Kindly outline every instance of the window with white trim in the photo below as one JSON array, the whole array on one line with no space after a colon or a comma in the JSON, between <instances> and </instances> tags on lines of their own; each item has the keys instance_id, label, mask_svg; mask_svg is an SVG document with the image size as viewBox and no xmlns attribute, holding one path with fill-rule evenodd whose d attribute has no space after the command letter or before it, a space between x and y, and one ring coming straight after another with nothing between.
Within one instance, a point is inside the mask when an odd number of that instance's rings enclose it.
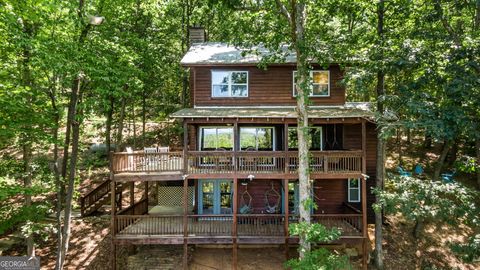
<instances>
[{"instance_id":1,"label":"window with white trim","mask_svg":"<svg viewBox=\"0 0 480 270\"><path fill-rule=\"evenodd\" d=\"M327 70L311 70L310 75L311 83L309 96L314 97L326 97L330 96L330 72ZM296 85L296 77L297 71L293 71L293 96L297 96Z\"/></svg>"},{"instance_id":2,"label":"window with white trim","mask_svg":"<svg viewBox=\"0 0 480 270\"><path fill-rule=\"evenodd\" d=\"M218 71L212 70L212 97L248 97L248 71Z\"/></svg>"},{"instance_id":3,"label":"window with white trim","mask_svg":"<svg viewBox=\"0 0 480 270\"><path fill-rule=\"evenodd\" d=\"M350 202L357 203L361 201L360 188L360 179L348 179L348 202Z\"/></svg>"},{"instance_id":4,"label":"window with white trim","mask_svg":"<svg viewBox=\"0 0 480 270\"><path fill-rule=\"evenodd\" d=\"M275 151L275 133L273 127L240 127L240 150L261 151Z\"/></svg>"},{"instance_id":5,"label":"window with white trim","mask_svg":"<svg viewBox=\"0 0 480 270\"><path fill-rule=\"evenodd\" d=\"M200 130L199 142L201 151L227 150L229 151L233 150L234 138L233 131L233 127L201 127Z\"/></svg>"}]
</instances>

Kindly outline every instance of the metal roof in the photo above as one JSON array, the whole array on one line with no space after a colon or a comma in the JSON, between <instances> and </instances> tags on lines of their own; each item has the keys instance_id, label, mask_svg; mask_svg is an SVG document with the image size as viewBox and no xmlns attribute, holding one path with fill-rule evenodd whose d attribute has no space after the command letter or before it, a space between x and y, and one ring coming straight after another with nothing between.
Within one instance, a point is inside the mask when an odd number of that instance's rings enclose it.
<instances>
[{"instance_id":1,"label":"metal roof","mask_svg":"<svg viewBox=\"0 0 480 270\"><path fill-rule=\"evenodd\" d=\"M223 107L220 106L216 107L204 107L186 108L178 111L170 115L171 117L178 118L297 118L297 114L294 106L262 107ZM347 103L343 106L311 106L309 109L309 118L363 118L374 119L374 113L371 109L370 103Z\"/></svg>"},{"instance_id":2,"label":"metal roof","mask_svg":"<svg viewBox=\"0 0 480 270\"><path fill-rule=\"evenodd\" d=\"M205 43L201 43L193 44L182 59L180 64L187 65L232 64L257 64L265 57L272 57L276 56L263 46L254 46L250 48L241 48L230 44L214 42L207 42ZM279 63L296 63L296 54L290 50L286 46L279 48L285 58L281 60L277 59Z\"/></svg>"}]
</instances>

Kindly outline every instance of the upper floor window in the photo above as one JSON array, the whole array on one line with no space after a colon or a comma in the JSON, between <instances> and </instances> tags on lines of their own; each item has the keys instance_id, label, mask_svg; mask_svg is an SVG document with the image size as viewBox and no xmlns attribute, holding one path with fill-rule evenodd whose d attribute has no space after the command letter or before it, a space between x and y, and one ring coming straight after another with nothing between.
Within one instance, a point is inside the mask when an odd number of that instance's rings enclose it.
<instances>
[{"instance_id":1,"label":"upper floor window","mask_svg":"<svg viewBox=\"0 0 480 270\"><path fill-rule=\"evenodd\" d=\"M326 97L330 95L330 88L329 71L327 70L312 70L314 71L310 71L311 85L310 92L309 96L314 97ZM296 85L297 80L296 77L297 71L293 71L293 96L297 96Z\"/></svg>"},{"instance_id":2,"label":"upper floor window","mask_svg":"<svg viewBox=\"0 0 480 270\"><path fill-rule=\"evenodd\" d=\"M200 127L200 134L199 138L200 144L200 150L204 151L221 150L226 150L230 151L233 150L234 138L233 131L233 127Z\"/></svg>"},{"instance_id":3,"label":"upper floor window","mask_svg":"<svg viewBox=\"0 0 480 270\"><path fill-rule=\"evenodd\" d=\"M240 146L241 150L252 151L273 151L275 142L274 141L274 127L240 127Z\"/></svg>"},{"instance_id":4,"label":"upper floor window","mask_svg":"<svg viewBox=\"0 0 480 270\"><path fill-rule=\"evenodd\" d=\"M248 71L212 71L212 97L248 97Z\"/></svg>"}]
</instances>

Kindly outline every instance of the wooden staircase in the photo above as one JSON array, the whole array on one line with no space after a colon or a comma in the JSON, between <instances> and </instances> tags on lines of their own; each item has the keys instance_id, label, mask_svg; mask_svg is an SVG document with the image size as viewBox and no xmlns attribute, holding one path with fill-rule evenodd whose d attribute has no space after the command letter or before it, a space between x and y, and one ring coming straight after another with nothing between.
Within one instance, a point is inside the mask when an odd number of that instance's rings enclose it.
<instances>
[{"instance_id":1,"label":"wooden staircase","mask_svg":"<svg viewBox=\"0 0 480 270\"><path fill-rule=\"evenodd\" d=\"M107 179L95 188L80 198L81 212L81 216L87 216L92 214L105 205L110 205L111 184L111 180ZM121 199L122 189L122 184L116 186L116 190L115 192L117 204L118 206Z\"/></svg>"}]
</instances>

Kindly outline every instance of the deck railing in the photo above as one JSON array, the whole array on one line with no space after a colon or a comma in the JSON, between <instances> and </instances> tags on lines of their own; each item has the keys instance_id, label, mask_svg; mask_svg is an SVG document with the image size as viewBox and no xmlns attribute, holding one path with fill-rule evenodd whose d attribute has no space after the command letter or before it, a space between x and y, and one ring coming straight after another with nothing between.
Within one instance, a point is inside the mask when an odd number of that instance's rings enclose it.
<instances>
[{"instance_id":1,"label":"deck railing","mask_svg":"<svg viewBox=\"0 0 480 270\"><path fill-rule=\"evenodd\" d=\"M342 236L362 236L362 214L312 214L311 219L312 223L318 223L322 224L327 228L331 229L334 228L338 228L341 232ZM298 216L295 215L290 217L290 223L294 223L298 222Z\"/></svg>"},{"instance_id":2,"label":"deck railing","mask_svg":"<svg viewBox=\"0 0 480 270\"><path fill-rule=\"evenodd\" d=\"M189 151L187 155L187 172L183 172L184 168L183 163L183 153L179 152L145 153L141 152L129 153L113 153L112 169L114 173L157 172L175 172L191 174L216 174L239 173L248 174L297 173L298 167L298 152L290 151ZM312 173L362 173L362 151L310 151L310 169Z\"/></svg>"},{"instance_id":3,"label":"deck railing","mask_svg":"<svg viewBox=\"0 0 480 270\"><path fill-rule=\"evenodd\" d=\"M184 232L183 221L183 215L120 215L115 216L116 222L116 234L121 235L149 235L172 236L183 236ZM238 237L280 237L285 236L285 224L286 216L282 214L257 214L241 215L237 215L236 232ZM231 237L234 233L233 215L187 215L187 233L189 237L204 236ZM312 216L312 222L324 224L327 228L340 228L343 237L362 236L362 214L316 214ZM294 223L298 221L298 217L290 215L289 222Z\"/></svg>"},{"instance_id":4,"label":"deck railing","mask_svg":"<svg viewBox=\"0 0 480 270\"><path fill-rule=\"evenodd\" d=\"M108 178L107 180L103 182L94 189L89 192L85 195L80 198L81 212L82 217L86 212L86 210L92 207L95 207L96 202L97 203L110 192L111 184L111 182Z\"/></svg>"},{"instance_id":5,"label":"deck railing","mask_svg":"<svg viewBox=\"0 0 480 270\"><path fill-rule=\"evenodd\" d=\"M253 214L249 215L237 215L237 232L238 236L285 236L284 228L285 220L285 216L281 214Z\"/></svg>"},{"instance_id":6,"label":"deck railing","mask_svg":"<svg viewBox=\"0 0 480 270\"><path fill-rule=\"evenodd\" d=\"M132 153L120 152L113 154L112 169L113 173L152 172L166 172L179 171L183 170L183 152L162 152L154 153L136 152Z\"/></svg>"},{"instance_id":7,"label":"deck railing","mask_svg":"<svg viewBox=\"0 0 480 270\"><path fill-rule=\"evenodd\" d=\"M183 215L121 215L116 217L116 234L133 235L183 235Z\"/></svg>"}]
</instances>

